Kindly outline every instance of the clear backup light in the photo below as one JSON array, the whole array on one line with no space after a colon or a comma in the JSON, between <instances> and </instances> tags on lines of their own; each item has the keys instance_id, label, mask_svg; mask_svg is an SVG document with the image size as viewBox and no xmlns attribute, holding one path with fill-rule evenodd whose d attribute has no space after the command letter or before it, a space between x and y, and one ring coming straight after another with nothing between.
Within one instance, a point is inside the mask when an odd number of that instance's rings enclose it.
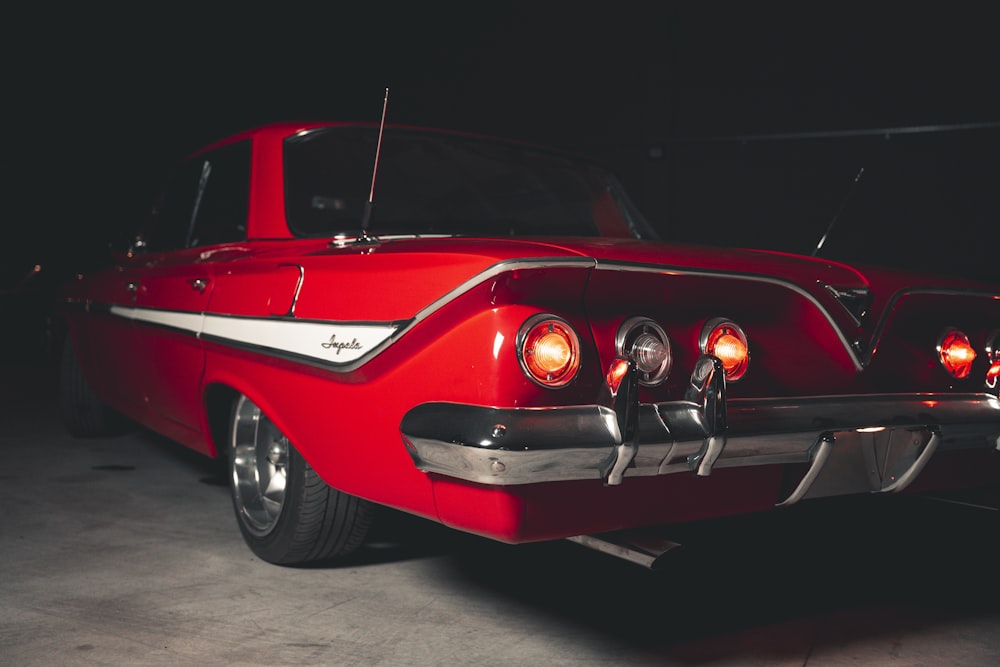
<instances>
[{"instance_id":1,"label":"clear backup light","mask_svg":"<svg viewBox=\"0 0 1000 667\"><path fill-rule=\"evenodd\" d=\"M722 318L716 318L706 323L702 330L699 342L702 353L716 356L721 362L728 382L737 381L745 375L749 362L749 352L747 338L742 329L732 321Z\"/></svg>"},{"instance_id":2,"label":"clear backup light","mask_svg":"<svg viewBox=\"0 0 1000 667\"><path fill-rule=\"evenodd\" d=\"M991 389L996 389L1000 383L1000 330L995 330L988 336L985 350L988 358L991 364L986 377L986 384Z\"/></svg>"},{"instance_id":3,"label":"clear backup light","mask_svg":"<svg viewBox=\"0 0 1000 667\"><path fill-rule=\"evenodd\" d=\"M619 356L630 359L635 363L639 376L640 384L651 387L661 384L669 374L672 362L670 341L663 329L650 319L642 317L634 317L627 320L620 326L616 336L616 350Z\"/></svg>"},{"instance_id":4,"label":"clear backup light","mask_svg":"<svg viewBox=\"0 0 1000 667\"><path fill-rule=\"evenodd\" d=\"M580 349L579 338L568 322L553 315L540 314L530 318L522 325L517 337L517 350L522 369L527 377L543 387L554 388L565 386L575 378L580 366Z\"/></svg>"},{"instance_id":5,"label":"clear backup light","mask_svg":"<svg viewBox=\"0 0 1000 667\"><path fill-rule=\"evenodd\" d=\"M964 379L970 374L973 362L977 355L966 334L956 329L948 329L941 337L937 347L940 362L946 371L953 377L957 379Z\"/></svg>"}]
</instances>

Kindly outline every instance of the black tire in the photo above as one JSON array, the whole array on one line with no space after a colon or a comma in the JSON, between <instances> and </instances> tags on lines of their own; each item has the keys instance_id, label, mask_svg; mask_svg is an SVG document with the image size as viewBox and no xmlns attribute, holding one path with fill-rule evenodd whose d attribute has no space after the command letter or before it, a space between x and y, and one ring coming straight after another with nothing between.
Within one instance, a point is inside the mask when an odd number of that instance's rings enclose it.
<instances>
[{"instance_id":1,"label":"black tire","mask_svg":"<svg viewBox=\"0 0 1000 667\"><path fill-rule=\"evenodd\" d=\"M77 357L75 348L69 334L64 340L60 361L59 384L59 404L64 423L71 434L78 437L93 437L109 435L113 433L118 422L117 415L99 399L84 376Z\"/></svg>"},{"instance_id":2,"label":"black tire","mask_svg":"<svg viewBox=\"0 0 1000 667\"><path fill-rule=\"evenodd\" d=\"M321 561L330 561L348 556L363 545L372 521L374 506L369 502L342 492L327 485L288 440L257 406L244 395L234 401L230 425L228 457L230 486L234 509L241 532L250 549L262 560L280 565L298 565Z\"/></svg>"}]
</instances>

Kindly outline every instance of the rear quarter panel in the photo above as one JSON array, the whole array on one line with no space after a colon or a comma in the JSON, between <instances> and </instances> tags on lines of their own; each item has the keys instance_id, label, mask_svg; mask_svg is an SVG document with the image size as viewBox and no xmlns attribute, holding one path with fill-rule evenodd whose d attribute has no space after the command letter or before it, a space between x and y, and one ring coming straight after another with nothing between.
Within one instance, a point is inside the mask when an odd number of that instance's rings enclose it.
<instances>
[{"instance_id":1,"label":"rear quarter panel","mask_svg":"<svg viewBox=\"0 0 1000 667\"><path fill-rule=\"evenodd\" d=\"M398 430L404 413L417 404L438 401L509 407L594 403L601 388L598 355L588 336L581 342L587 370L568 387L558 391L544 390L526 379L520 368L515 347L518 329L525 320L541 311L567 318L581 334L588 332L582 298L590 270L577 267L523 268L500 272L456 294L450 291L482 268L469 261L447 264L447 257L429 256L429 265L410 258L381 270L375 257L325 255L298 260L304 276L293 316L281 318L286 321L317 322L330 321L396 322L401 329L386 347L361 363L343 367L286 356L277 351L206 342L205 392L215 385L230 387L250 397L276 423L328 483L348 493L436 518L429 477L416 469ZM247 288L288 260L243 261L220 273L211 304L212 311L238 311L270 318L267 291L261 288L255 298ZM318 336L317 347L327 339Z\"/></svg>"}]
</instances>

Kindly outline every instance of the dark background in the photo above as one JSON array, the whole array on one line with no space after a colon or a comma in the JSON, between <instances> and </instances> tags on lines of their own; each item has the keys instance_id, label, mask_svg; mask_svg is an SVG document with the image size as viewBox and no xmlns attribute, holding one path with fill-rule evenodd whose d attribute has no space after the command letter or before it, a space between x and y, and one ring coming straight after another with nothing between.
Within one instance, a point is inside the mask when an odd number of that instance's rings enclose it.
<instances>
[{"instance_id":1,"label":"dark background","mask_svg":"<svg viewBox=\"0 0 1000 667\"><path fill-rule=\"evenodd\" d=\"M389 122L452 128L548 144L590 155L614 168L649 219L668 239L810 251L839 211L838 226L827 249L831 256L892 263L1000 281L996 264L1000 121L999 48L985 5L950 5L935 12L837 3L503 3L368 3L363 10L339 3L212 6L174 4L110 10L87 6L8 9L2 26L4 148L2 152L3 283L8 288L39 262L50 279L85 268L103 256L108 241L138 226L165 168L188 152L231 132L275 120L378 120L385 86L390 88Z\"/></svg>"}]
</instances>

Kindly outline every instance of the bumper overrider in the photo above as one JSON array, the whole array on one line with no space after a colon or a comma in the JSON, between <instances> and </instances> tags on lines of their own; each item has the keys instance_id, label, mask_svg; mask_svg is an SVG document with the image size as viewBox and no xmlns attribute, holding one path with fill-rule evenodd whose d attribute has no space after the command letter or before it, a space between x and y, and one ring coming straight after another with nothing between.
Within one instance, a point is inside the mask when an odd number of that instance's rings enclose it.
<instances>
[{"instance_id":1,"label":"bumper overrider","mask_svg":"<svg viewBox=\"0 0 1000 667\"><path fill-rule=\"evenodd\" d=\"M727 399L724 374L719 359L704 354L698 361L683 401L639 404L637 372L631 362L624 380L592 405L505 409L453 403L427 403L414 407L404 416L400 428L408 450L419 470L488 485L509 485L593 479L617 486L627 477L688 473L707 476L716 468L796 463L809 464L801 481L781 505L807 498L875 491L900 491L913 481L935 453L959 449L1000 449L1000 398L990 394L889 394L809 397L794 399Z\"/></svg>"}]
</instances>

